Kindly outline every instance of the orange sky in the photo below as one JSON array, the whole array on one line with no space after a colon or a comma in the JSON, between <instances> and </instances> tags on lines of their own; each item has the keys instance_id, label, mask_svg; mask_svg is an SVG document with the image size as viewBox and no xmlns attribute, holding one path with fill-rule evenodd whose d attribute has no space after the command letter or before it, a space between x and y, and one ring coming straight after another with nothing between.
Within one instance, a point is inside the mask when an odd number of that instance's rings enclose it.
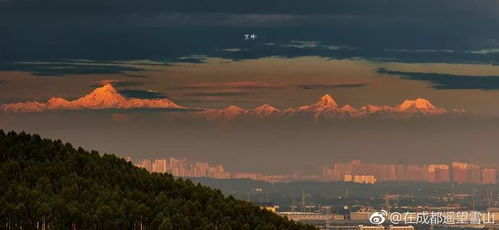
<instances>
[{"instance_id":1,"label":"orange sky","mask_svg":"<svg viewBox=\"0 0 499 230\"><path fill-rule=\"evenodd\" d=\"M224 164L227 169L238 171L287 172L293 171L316 172L326 162L356 158L368 161L391 162L445 162L451 160L484 161L499 161L495 153L499 150L497 143L497 119L479 119L475 117L463 120L395 121L358 120L327 123L317 123L313 121L266 121L255 124L243 122L232 126L200 121L171 119L168 112L146 111L82 111L75 112L45 112L34 114L12 114L0 113L0 128L39 133L47 137L58 138L92 149L140 158L150 157L173 156ZM37 76L24 72L0 72L0 103L38 100L44 102L54 96L72 100L86 95L101 83L111 81L117 89L149 90L165 94L177 104L189 107L218 108L235 105L248 109L264 103L272 104L280 109L312 104L325 94L331 94L339 105L350 104L356 108L368 104L397 106L405 99L426 98L439 108L462 108L474 114L485 117L492 117L499 114L499 92L492 90L441 90L432 88L428 82L402 79L396 76L378 74L377 69L382 67L392 70L419 72L423 71L456 74L494 75L499 67L489 65L380 63L362 60L332 60L315 57L295 58L266 58L244 61L231 61L219 59L209 59L199 64L151 65L123 64L142 68L146 70L116 74L96 74L53 76ZM330 87L315 89L303 89L299 85L334 85L357 84L358 87ZM286 164L275 164L281 161Z\"/></svg>"},{"instance_id":2,"label":"orange sky","mask_svg":"<svg viewBox=\"0 0 499 230\"><path fill-rule=\"evenodd\" d=\"M0 72L0 77L4 83L0 85L0 103L34 100L46 100L53 97L77 98L89 92L98 81L107 80L136 83L125 87L116 86L120 89L153 90L167 95L174 101L185 106L196 107L220 108L233 105L249 108L265 103L271 104L279 108L292 107L310 103L325 94L331 94L341 104L350 104L354 106L369 104L377 104L396 105L407 99L422 97L429 99L437 106L447 108L461 108L482 115L499 115L499 92L480 90L441 90L432 88L429 82L401 79L392 75L385 75L375 72L379 68L402 71L440 73L481 76L493 75L499 71L499 67L490 65L456 64L432 64L380 63L362 60L332 60L316 57L302 57L300 58L265 58L237 62L221 59L211 58L200 64L192 64L178 63L174 65L137 65L135 61L123 64L143 68L144 71L130 73L131 77L126 74L95 74L55 76L35 76L25 72ZM307 90L297 87L301 85L337 85L339 84L366 84L361 87L311 89Z\"/></svg>"}]
</instances>

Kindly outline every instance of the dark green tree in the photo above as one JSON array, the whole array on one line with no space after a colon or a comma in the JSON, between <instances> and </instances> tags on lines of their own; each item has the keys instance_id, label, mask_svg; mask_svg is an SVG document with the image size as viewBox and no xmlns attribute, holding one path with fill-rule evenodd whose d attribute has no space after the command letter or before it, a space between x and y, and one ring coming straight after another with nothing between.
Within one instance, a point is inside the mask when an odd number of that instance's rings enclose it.
<instances>
[{"instance_id":1,"label":"dark green tree","mask_svg":"<svg viewBox=\"0 0 499 230\"><path fill-rule=\"evenodd\" d=\"M44 139L39 136L12 132L6 133L0 130L0 229L147 229L225 229L229 230L242 229L252 230L257 229L315 229L313 226L295 223L250 203L225 196L218 190L209 188L199 184L195 185L190 180L176 179L170 174L149 173L116 156L107 154L101 155L95 151L87 151L81 148L75 149L71 144Z\"/></svg>"}]
</instances>

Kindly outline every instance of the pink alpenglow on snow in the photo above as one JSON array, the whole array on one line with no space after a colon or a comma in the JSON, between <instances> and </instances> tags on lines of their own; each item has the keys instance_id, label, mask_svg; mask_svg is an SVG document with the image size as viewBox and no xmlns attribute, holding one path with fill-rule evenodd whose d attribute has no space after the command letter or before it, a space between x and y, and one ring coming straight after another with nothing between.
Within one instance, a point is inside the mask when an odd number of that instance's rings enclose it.
<instances>
[{"instance_id":1,"label":"pink alpenglow on snow","mask_svg":"<svg viewBox=\"0 0 499 230\"><path fill-rule=\"evenodd\" d=\"M176 104L170 100L165 98L159 99L149 99L127 98L118 93L114 87L110 84L103 85L105 86L97 88L88 94L75 100L69 101L63 98L52 98L46 102L40 102L34 101L6 104L0 106L1 110L8 112L37 112L63 110L80 110L89 109L93 110L106 109L134 109L143 108L166 109L185 109L185 107Z\"/></svg>"},{"instance_id":2,"label":"pink alpenglow on snow","mask_svg":"<svg viewBox=\"0 0 499 230\"><path fill-rule=\"evenodd\" d=\"M439 108L435 106L427 99L419 98L412 100L405 100L401 104L396 106L378 105L367 105L363 106L358 109L350 105L346 105L340 106L331 95L326 94L313 104L300 106L281 110L271 105L266 104L250 109L246 109L235 105L231 105L222 109L207 109L201 108L196 112L190 112L191 117L212 120L232 120L240 118L257 120L266 119L275 119L285 117L307 116L317 120L326 119L352 119L373 117L402 119L409 118L439 117L449 115L463 114L465 110L459 109L453 109L449 111L443 108ZM141 108L156 109L187 109L186 107L178 105L166 98L158 99L149 99L127 98L118 93L114 87L110 84L105 84L86 95L75 100L68 101L67 99L54 97L46 102L30 101L17 103L5 104L0 107L1 111L12 112L37 112L67 110L76 110L125 109L137 109Z\"/></svg>"},{"instance_id":3,"label":"pink alpenglow on snow","mask_svg":"<svg viewBox=\"0 0 499 230\"><path fill-rule=\"evenodd\" d=\"M463 114L465 111L461 109L454 109L449 112L445 109L436 107L428 100L422 98L418 98L414 100L404 100L401 104L396 106L380 105L365 105L358 109L350 105L339 106L332 96L326 94L320 98L317 102L313 104L300 106L295 108L288 108L284 110L280 110L272 106L267 104L251 109L246 109L236 106L229 106L223 109L207 109L201 112L194 112L195 115L211 120L232 120L236 118L255 118L260 119L284 117L303 116L310 116L317 120L326 119L335 119L362 118L375 117L393 119L419 118L430 117L436 117L450 115Z\"/></svg>"}]
</instances>

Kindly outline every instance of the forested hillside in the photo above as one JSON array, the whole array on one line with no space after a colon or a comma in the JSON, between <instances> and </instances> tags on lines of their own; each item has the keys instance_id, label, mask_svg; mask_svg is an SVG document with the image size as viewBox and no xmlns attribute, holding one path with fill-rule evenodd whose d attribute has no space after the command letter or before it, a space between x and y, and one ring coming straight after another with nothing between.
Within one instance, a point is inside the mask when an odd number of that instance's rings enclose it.
<instances>
[{"instance_id":1,"label":"forested hillside","mask_svg":"<svg viewBox=\"0 0 499 230\"><path fill-rule=\"evenodd\" d=\"M195 184L188 180L175 179L169 174L149 173L116 156L107 154L101 155L95 151L90 152L80 148L76 149L70 144L44 139L39 136L12 132L6 133L0 130L0 229L215 229L315 229L311 226L295 223L250 203L225 196L218 190Z\"/></svg>"}]
</instances>

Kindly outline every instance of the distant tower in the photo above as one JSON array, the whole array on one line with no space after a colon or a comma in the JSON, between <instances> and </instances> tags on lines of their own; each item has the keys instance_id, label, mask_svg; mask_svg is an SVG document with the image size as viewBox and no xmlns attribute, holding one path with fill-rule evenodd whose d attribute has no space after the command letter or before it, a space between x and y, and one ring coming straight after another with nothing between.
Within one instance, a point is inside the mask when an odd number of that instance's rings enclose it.
<instances>
[{"instance_id":1,"label":"distant tower","mask_svg":"<svg viewBox=\"0 0 499 230\"><path fill-rule=\"evenodd\" d=\"M475 210L475 189L476 188L472 187L471 192L471 206L472 210Z\"/></svg>"},{"instance_id":2,"label":"distant tower","mask_svg":"<svg viewBox=\"0 0 499 230\"><path fill-rule=\"evenodd\" d=\"M492 206L492 191L487 191L487 196L488 206L488 210L490 210Z\"/></svg>"},{"instance_id":3,"label":"distant tower","mask_svg":"<svg viewBox=\"0 0 499 230\"><path fill-rule=\"evenodd\" d=\"M384 198L385 200L385 207L388 212L392 211L391 210L390 203L390 198L388 194L385 194Z\"/></svg>"},{"instance_id":4,"label":"distant tower","mask_svg":"<svg viewBox=\"0 0 499 230\"><path fill-rule=\"evenodd\" d=\"M301 196L301 201L300 205L302 213L304 210L305 212L305 201L304 192L302 189Z\"/></svg>"},{"instance_id":5,"label":"distant tower","mask_svg":"<svg viewBox=\"0 0 499 230\"><path fill-rule=\"evenodd\" d=\"M295 212L296 204L295 200L295 196L293 194L292 199L291 212Z\"/></svg>"}]
</instances>

